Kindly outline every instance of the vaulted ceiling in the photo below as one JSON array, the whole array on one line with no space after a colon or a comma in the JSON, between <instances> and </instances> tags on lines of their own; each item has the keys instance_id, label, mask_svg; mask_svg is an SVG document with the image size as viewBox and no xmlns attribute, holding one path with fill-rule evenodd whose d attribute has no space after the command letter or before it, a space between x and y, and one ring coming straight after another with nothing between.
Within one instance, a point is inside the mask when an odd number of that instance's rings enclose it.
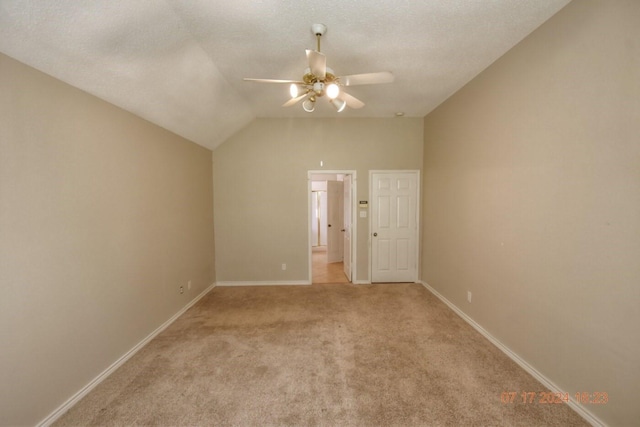
<instances>
[{"instance_id":1,"label":"vaulted ceiling","mask_svg":"<svg viewBox=\"0 0 640 427\"><path fill-rule=\"evenodd\" d=\"M16 59L202 145L212 149L257 117L392 117L399 111L408 117L423 117L568 3L570 0L269 0L0 0L0 51ZM305 49L315 49L316 40L310 29L312 23L325 23L329 29L322 39L322 50L330 67L339 75L391 71L396 78L392 84L350 87L348 92L366 103L363 109L338 112L321 102L313 113L305 113L299 105L285 108L280 106L289 98L287 86L245 82L242 77L300 79L307 64Z\"/></svg>"}]
</instances>

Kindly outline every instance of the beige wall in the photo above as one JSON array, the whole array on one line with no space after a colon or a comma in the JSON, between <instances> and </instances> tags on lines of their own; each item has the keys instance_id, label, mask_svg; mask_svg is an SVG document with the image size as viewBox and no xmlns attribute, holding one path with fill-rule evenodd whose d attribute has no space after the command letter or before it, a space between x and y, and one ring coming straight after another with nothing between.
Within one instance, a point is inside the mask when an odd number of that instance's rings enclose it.
<instances>
[{"instance_id":1,"label":"beige wall","mask_svg":"<svg viewBox=\"0 0 640 427\"><path fill-rule=\"evenodd\" d=\"M422 119L392 118L385 119L258 119L228 140L214 151L216 258L217 281L308 281L308 215L307 170L357 170L357 200L368 200L368 171L375 169L422 169ZM368 219L358 218L357 269L354 280L368 280ZM287 271L281 271L281 263L287 263ZM319 167L322 159L324 167Z\"/></svg>"},{"instance_id":2,"label":"beige wall","mask_svg":"<svg viewBox=\"0 0 640 427\"><path fill-rule=\"evenodd\" d=\"M633 0L578 0L568 6L424 119L423 230L422 278L550 380L567 392L608 392L609 402L604 405L587 405L587 409L611 425L637 425L640 415L637 399L640 392L640 126L640 2ZM466 301L467 289L473 292L472 304Z\"/></svg>"},{"instance_id":3,"label":"beige wall","mask_svg":"<svg viewBox=\"0 0 640 427\"><path fill-rule=\"evenodd\" d=\"M0 425L35 425L213 283L212 167L211 152L0 54L0 290ZM192 279L193 288L180 296L177 287Z\"/></svg>"}]
</instances>

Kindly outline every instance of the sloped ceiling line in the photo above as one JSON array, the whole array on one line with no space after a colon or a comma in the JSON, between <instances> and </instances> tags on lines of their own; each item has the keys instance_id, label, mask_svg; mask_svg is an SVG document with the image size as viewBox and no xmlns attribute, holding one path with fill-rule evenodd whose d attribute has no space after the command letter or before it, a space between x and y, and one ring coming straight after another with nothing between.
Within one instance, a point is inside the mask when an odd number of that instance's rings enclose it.
<instances>
[{"instance_id":1,"label":"sloped ceiling line","mask_svg":"<svg viewBox=\"0 0 640 427\"><path fill-rule=\"evenodd\" d=\"M142 0L134 2L123 0L99 0L79 3L74 0L3 0L0 4L0 52L75 86L212 150L257 117L393 117L397 111L403 111L407 117L423 117L569 2L565 0L495 0L491 2L456 0L423 2L388 0L355 1L327 0L323 1L241 0L214 2L207 0ZM340 75L392 70L397 80L392 84L354 87L352 93L366 103L365 109L345 111L339 115L328 105L320 105L311 116L298 107L280 108L287 99L287 91L281 86L243 82L242 77L297 79L305 67L304 49L316 46L309 27L315 22L322 22L328 26L322 49L328 57L329 65Z\"/></svg>"}]
</instances>

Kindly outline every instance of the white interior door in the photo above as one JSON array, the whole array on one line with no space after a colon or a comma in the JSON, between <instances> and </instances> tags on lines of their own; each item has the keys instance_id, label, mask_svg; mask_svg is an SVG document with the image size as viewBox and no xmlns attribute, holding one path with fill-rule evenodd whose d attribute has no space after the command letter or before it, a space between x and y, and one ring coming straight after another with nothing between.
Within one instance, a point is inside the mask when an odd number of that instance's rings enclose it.
<instances>
[{"instance_id":1,"label":"white interior door","mask_svg":"<svg viewBox=\"0 0 640 427\"><path fill-rule=\"evenodd\" d=\"M319 192L313 191L311 199L311 246L318 246L320 243L319 235L320 231L319 224L320 219L319 210Z\"/></svg>"},{"instance_id":2,"label":"white interior door","mask_svg":"<svg viewBox=\"0 0 640 427\"><path fill-rule=\"evenodd\" d=\"M319 246L327 246L327 191L319 191L319 202L318 209L319 217L320 237Z\"/></svg>"},{"instance_id":3,"label":"white interior door","mask_svg":"<svg viewBox=\"0 0 640 427\"><path fill-rule=\"evenodd\" d=\"M331 263L343 261L343 242L341 229L343 224L343 182L339 181L327 181L327 262Z\"/></svg>"},{"instance_id":4,"label":"white interior door","mask_svg":"<svg viewBox=\"0 0 640 427\"><path fill-rule=\"evenodd\" d=\"M311 246L325 246L327 243L327 196L326 191L312 191L311 204Z\"/></svg>"},{"instance_id":5,"label":"white interior door","mask_svg":"<svg viewBox=\"0 0 640 427\"><path fill-rule=\"evenodd\" d=\"M371 233L372 263L371 282L415 282L417 278L418 207L418 181L419 175L417 171L405 172L377 172L371 174L372 191L371 198Z\"/></svg>"},{"instance_id":6,"label":"white interior door","mask_svg":"<svg viewBox=\"0 0 640 427\"><path fill-rule=\"evenodd\" d=\"M351 248L352 206L351 175L346 175L343 182L343 213L344 211L343 220L343 226L342 230L343 238L343 253L344 273L350 282L352 280L351 271Z\"/></svg>"}]
</instances>

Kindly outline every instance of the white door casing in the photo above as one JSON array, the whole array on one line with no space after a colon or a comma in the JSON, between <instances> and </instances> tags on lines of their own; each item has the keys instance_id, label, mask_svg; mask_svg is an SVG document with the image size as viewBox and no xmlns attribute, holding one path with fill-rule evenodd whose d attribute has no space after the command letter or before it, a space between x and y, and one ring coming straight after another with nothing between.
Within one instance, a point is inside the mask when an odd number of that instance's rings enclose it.
<instances>
[{"instance_id":1,"label":"white door casing","mask_svg":"<svg viewBox=\"0 0 640 427\"><path fill-rule=\"evenodd\" d=\"M311 227L313 203L312 199L313 195L313 181L322 175L333 174L349 175L351 177L352 209L351 246L351 267L352 277L351 279L353 283L369 283L369 280L357 280L357 267L358 257L357 248L358 236L357 219L354 215L357 210L357 170L307 170L307 176L308 198L308 262L308 283L311 284L313 280L312 273L312 243L313 239L311 235L312 231L312 225Z\"/></svg>"},{"instance_id":2,"label":"white door casing","mask_svg":"<svg viewBox=\"0 0 640 427\"><path fill-rule=\"evenodd\" d=\"M419 171L370 171L371 204L370 233L371 249L371 282L417 282L418 236L418 229Z\"/></svg>"},{"instance_id":3,"label":"white door casing","mask_svg":"<svg viewBox=\"0 0 640 427\"><path fill-rule=\"evenodd\" d=\"M343 262L343 240L341 231L343 224L343 182L339 181L327 181L327 263Z\"/></svg>"}]
</instances>

